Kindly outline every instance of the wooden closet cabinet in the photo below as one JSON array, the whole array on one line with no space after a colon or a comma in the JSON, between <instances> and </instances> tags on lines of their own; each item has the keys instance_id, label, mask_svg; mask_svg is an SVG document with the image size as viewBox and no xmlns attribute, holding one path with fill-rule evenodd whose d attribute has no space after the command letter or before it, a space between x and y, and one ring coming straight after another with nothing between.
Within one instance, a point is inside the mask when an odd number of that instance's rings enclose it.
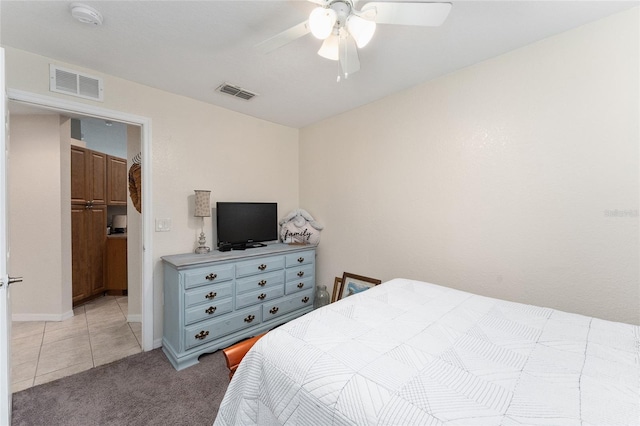
<instances>
[{"instance_id":1,"label":"wooden closet cabinet","mask_svg":"<svg viewBox=\"0 0 640 426\"><path fill-rule=\"evenodd\" d=\"M71 215L72 237L72 298L74 306L81 304L107 291L107 279L114 277L106 275L107 249L107 205L127 205L127 179L126 160L76 146L71 146ZM126 249L124 272L126 277Z\"/></svg>"},{"instance_id":2,"label":"wooden closet cabinet","mask_svg":"<svg viewBox=\"0 0 640 426\"><path fill-rule=\"evenodd\" d=\"M107 205L126 205L127 203L128 176L126 159L111 156L107 156Z\"/></svg>"},{"instance_id":3,"label":"wooden closet cabinet","mask_svg":"<svg viewBox=\"0 0 640 426\"><path fill-rule=\"evenodd\" d=\"M105 291L105 257L106 237L107 207L98 205L88 206L76 204L71 206L72 242L72 301L74 306L89 300Z\"/></svg>"},{"instance_id":4,"label":"wooden closet cabinet","mask_svg":"<svg viewBox=\"0 0 640 426\"><path fill-rule=\"evenodd\" d=\"M105 289L109 295L124 295L128 289L127 276L127 239L126 234L115 234L107 236L106 245L106 260L105 283Z\"/></svg>"},{"instance_id":5,"label":"wooden closet cabinet","mask_svg":"<svg viewBox=\"0 0 640 426\"><path fill-rule=\"evenodd\" d=\"M71 204L84 204L105 205L107 202L107 155L102 153L75 146L71 146Z\"/></svg>"}]
</instances>

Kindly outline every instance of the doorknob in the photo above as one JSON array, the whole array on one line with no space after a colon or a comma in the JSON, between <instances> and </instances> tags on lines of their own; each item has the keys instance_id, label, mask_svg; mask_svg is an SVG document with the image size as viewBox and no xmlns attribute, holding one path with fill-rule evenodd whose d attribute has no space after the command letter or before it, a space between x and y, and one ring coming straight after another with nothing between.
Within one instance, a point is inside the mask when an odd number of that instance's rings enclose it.
<instances>
[{"instance_id":1,"label":"doorknob","mask_svg":"<svg viewBox=\"0 0 640 426\"><path fill-rule=\"evenodd\" d=\"M7 277L9 278L8 281L7 286L14 283L22 282L24 278L20 277ZM4 284L4 282L0 280L0 286L1 288Z\"/></svg>"}]
</instances>

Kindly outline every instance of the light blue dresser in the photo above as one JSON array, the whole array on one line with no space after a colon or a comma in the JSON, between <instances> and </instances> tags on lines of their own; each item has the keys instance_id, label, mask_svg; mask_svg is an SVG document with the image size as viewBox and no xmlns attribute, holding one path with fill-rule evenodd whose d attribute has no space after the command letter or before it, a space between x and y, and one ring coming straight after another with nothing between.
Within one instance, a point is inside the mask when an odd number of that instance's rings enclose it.
<instances>
[{"instance_id":1,"label":"light blue dresser","mask_svg":"<svg viewBox=\"0 0 640 426\"><path fill-rule=\"evenodd\" d=\"M266 331L313 310L315 278L315 246L297 246L278 243L243 251L215 252L202 255L186 254L163 256L164 283L163 351L176 369L180 370L198 363L198 357L204 353L212 352Z\"/></svg>"}]
</instances>

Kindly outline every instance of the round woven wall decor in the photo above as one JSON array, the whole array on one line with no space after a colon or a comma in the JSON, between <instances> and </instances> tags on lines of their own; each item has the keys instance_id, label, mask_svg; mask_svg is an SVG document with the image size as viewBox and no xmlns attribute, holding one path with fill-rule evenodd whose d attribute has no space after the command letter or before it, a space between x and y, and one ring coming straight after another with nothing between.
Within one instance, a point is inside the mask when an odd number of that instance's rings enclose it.
<instances>
[{"instance_id":1,"label":"round woven wall decor","mask_svg":"<svg viewBox=\"0 0 640 426\"><path fill-rule=\"evenodd\" d=\"M141 165L134 163L129 170L129 176L128 180L129 184L129 193L133 204L137 211L141 213L141 189L142 185L141 178Z\"/></svg>"}]
</instances>

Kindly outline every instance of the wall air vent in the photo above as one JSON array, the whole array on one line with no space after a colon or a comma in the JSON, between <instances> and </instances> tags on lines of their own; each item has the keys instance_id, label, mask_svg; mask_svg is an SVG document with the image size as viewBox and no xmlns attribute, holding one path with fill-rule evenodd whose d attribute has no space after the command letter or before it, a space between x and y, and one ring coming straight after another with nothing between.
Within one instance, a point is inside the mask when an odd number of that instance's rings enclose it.
<instances>
[{"instance_id":1,"label":"wall air vent","mask_svg":"<svg viewBox=\"0 0 640 426\"><path fill-rule=\"evenodd\" d=\"M58 67L50 63L50 91L92 100L103 101L103 82L102 78L95 77L72 70Z\"/></svg>"},{"instance_id":2,"label":"wall air vent","mask_svg":"<svg viewBox=\"0 0 640 426\"><path fill-rule=\"evenodd\" d=\"M240 87L228 83L224 83L218 87L216 91L236 97L242 99L247 100L247 101L258 95L258 94L246 90Z\"/></svg>"}]
</instances>

